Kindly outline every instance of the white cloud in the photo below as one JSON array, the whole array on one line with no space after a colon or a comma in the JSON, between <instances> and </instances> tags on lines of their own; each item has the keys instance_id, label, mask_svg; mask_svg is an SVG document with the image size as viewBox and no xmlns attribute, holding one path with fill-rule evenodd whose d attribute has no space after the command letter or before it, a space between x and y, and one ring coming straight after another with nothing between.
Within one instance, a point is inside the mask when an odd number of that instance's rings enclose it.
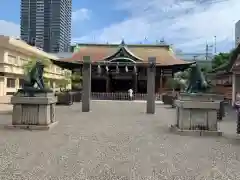
<instances>
[{"instance_id":1,"label":"white cloud","mask_svg":"<svg viewBox=\"0 0 240 180\"><path fill-rule=\"evenodd\" d=\"M210 43L214 43L214 36L218 37L216 42L224 46L224 42L232 42L234 39L234 25L237 20L239 20L239 13L240 5L239 0L197 0L193 1L185 0L147 0L149 1L141 0L130 0L126 1L117 0L117 10L122 10L126 11L130 14L129 18L121 22L116 23L102 29L93 32L83 37L77 38L75 40L106 42L118 42L123 38L128 42L143 42L146 36L149 42L155 42L163 37L170 44L174 44L176 48L180 48L186 51L192 51L195 49L202 49L204 50L206 42Z\"/></svg>"},{"instance_id":2,"label":"white cloud","mask_svg":"<svg viewBox=\"0 0 240 180\"><path fill-rule=\"evenodd\" d=\"M4 20L0 20L0 34L3 35L7 36L20 37L20 25L18 24L12 23L14 22L9 22Z\"/></svg>"},{"instance_id":3,"label":"white cloud","mask_svg":"<svg viewBox=\"0 0 240 180\"><path fill-rule=\"evenodd\" d=\"M91 11L85 8L80 8L82 9L79 9L73 12L72 15L72 21L83 21L88 20L90 19Z\"/></svg>"}]
</instances>

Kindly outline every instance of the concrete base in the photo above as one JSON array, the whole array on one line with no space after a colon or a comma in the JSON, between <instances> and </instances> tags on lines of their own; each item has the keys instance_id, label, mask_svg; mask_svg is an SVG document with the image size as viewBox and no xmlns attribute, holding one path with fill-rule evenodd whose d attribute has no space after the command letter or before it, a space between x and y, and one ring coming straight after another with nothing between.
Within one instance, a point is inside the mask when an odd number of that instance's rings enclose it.
<instances>
[{"instance_id":1,"label":"concrete base","mask_svg":"<svg viewBox=\"0 0 240 180\"><path fill-rule=\"evenodd\" d=\"M7 125L3 128L8 129L19 129L34 130L49 130L56 126L58 123L58 121L56 121L52 123L47 125Z\"/></svg>"},{"instance_id":2,"label":"concrete base","mask_svg":"<svg viewBox=\"0 0 240 180\"><path fill-rule=\"evenodd\" d=\"M13 105L12 126L14 127L18 127L22 129L48 129L53 126L57 124L55 118L55 107L57 100L53 93L47 93L43 94L38 94L38 96L34 97L29 97L18 95L19 96L14 96L11 98L11 102Z\"/></svg>"},{"instance_id":3,"label":"concrete base","mask_svg":"<svg viewBox=\"0 0 240 180\"><path fill-rule=\"evenodd\" d=\"M177 133L178 134L186 135L205 136L222 136L222 133L218 131L218 122L217 113L220 108L221 97L218 97L211 94L180 94L180 95L179 99L175 101L176 109L176 121L172 127L171 126L171 131L173 131Z\"/></svg>"},{"instance_id":4,"label":"concrete base","mask_svg":"<svg viewBox=\"0 0 240 180\"><path fill-rule=\"evenodd\" d=\"M193 101L222 101L224 100L224 96L222 95L215 94L205 93L191 93L193 94L185 93L180 93L179 96L179 100L186 101L186 100Z\"/></svg>"},{"instance_id":5,"label":"concrete base","mask_svg":"<svg viewBox=\"0 0 240 180\"><path fill-rule=\"evenodd\" d=\"M173 125L168 129L172 132L179 135L186 136L209 136L218 137L223 135L223 133L219 131L211 131L195 130L182 130L180 129L176 126Z\"/></svg>"},{"instance_id":6,"label":"concrete base","mask_svg":"<svg viewBox=\"0 0 240 180\"><path fill-rule=\"evenodd\" d=\"M199 128L200 127L204 128L210 131L216 131L218 130L217 111L220 107L220 103L219 101L205 102L207 101L200 102L202 101L187 101L177 100L175 101L176 107L176 120L175 124L182 130L187 130L191 129L194 130Z\"/></svg>"}]
</instances>

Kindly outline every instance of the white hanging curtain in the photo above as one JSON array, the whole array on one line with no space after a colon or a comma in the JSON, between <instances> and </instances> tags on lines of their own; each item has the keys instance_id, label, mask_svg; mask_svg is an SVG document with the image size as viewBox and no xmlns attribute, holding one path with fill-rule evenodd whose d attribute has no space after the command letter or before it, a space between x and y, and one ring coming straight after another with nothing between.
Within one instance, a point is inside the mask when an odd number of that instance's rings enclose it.
<instances>
[{"instance_id":1,"label":"white hanging curtain","mask_svg":"<svg viewBox=\"0 0 240 180\"><path fill-rule=\"evenodd\" d=\"M119 73L119 68L118 63L116 67L116 72Z\"/></svg>"},{"instance_id":2,"label":"white hanging curtain","mask_svg":"<svg viewBox=\"0 0 240 180\"><path fill-rule=\"evenodd\" d=\"M97 70L98 74L101 74L101 67L102 66L98 65Z\"/></svg>"},{"instance_id":3,"label":"white hanging curtain","mask_svg":"<svg viewBox=\"0 0 240 180\"><path fill-rule=\"evenodd\" d=\"M125 66L125 71L128 72L128 66Z\"/></svg>"},{"instance_id":4,"label":"white hanging curtain","mask_svg":"<svg viewBox=\"0 0 240 180\"><path fill-rule=\"evenodd\" d=\"M137 73L137 68L138 67L134 66L134 72Z\"/></svg>"},{"instance_id":5,"label":"white hanging curtain","mask_svg":"<svg viewBox=\"0 0 240 180\"><path fill-rule=\"evenodd\" d=\"M109 69L107 65L105 69L106 69L106 72L109 72Z\"/></svg>"}]
</instances>

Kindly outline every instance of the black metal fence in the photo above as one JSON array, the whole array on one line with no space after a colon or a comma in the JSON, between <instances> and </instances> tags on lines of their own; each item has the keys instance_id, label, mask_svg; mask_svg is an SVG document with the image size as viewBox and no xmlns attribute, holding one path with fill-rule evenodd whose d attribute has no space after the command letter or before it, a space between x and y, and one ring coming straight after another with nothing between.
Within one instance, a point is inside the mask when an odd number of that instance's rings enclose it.
<instances>
[{"instance_id":1,"label":"black metal fence","mask_svg":"<svg viewBox=\"0 0 240 180\"><path fill-rule=\"evenodd\" d=\"M94 100L146 100L147 98L147 94L145 93L136 93L132 95L134 96L130 97L129 93L121 92L92 92L91 95L91 99ZM157 93L155 94L156 100L161 100L161 94Z\"/></svg>"},{"instance_id":2,"label":"black metal fence","mask_svg":"<svg viewBox=\"0 0 240 180\"><path fill-rule=\"evenodd\" d=\"M146 100L147 98L147 94L145 93L135 93L131 98L129 94L130 93L118 92L113 92L92 92L91 95L91 100ZM82 98L82 93L81 91L77 92L65 91L67 92L60 92L56 93L56 95L58 98L58 104L67 104L71 105L74 102L81 102ZM155 94L156 100L161 100L161 94L157 93Z\"/></svg>"}]
</instances>

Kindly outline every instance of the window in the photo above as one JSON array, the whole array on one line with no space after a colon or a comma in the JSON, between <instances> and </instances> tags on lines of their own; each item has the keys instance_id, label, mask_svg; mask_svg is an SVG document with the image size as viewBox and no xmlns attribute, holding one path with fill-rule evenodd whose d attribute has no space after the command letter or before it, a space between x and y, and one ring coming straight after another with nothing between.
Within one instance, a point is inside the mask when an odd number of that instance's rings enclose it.
<instances>
[{"instance_id":1,"label":"window","mask_svg":"<svg viewBox=\"0 0 240 180\"><path fill-rule=\"evenodd\" d=\"M6 92L6 95L14 95L16 93L14 92Z\"/></svg>"},{"instance_id":2,"label":"window","mask_svg":"<svg viewBox=\"0 0 240 180\"><path fill-rule=\"evenodd\" d=\"M10 88L15 88L15 79L11 78L7 78L7 87Z\"/></svg>"},{"instance_id":3,"label":"window","mask_svg":"<svg viewBox=\"0 0 240 180\"><path fill-rule=\"evenodd\" d=\"M50 81L50 88L53 88L54 84L53 86L53 81Z\"/></svg>"},{"instance_id":4,"label":"window","mask_svg":"<svg viewBox=\"0 0 240 180\"><path fill-rule=\"evenodd\" d=\"M62 69L58 67L56 67L56 73L62 74L60 73L62 73Z\"/></svg>"},{"instance_id":5,"label":"window","mask_svg":"<svg viewBox=\"0 0 240 180\"><path fill-rule=\"evenodd\" d=\"M28 61L22 58L20 58L20 60L19 65L22 66Z\"/></svg>"},{"instance_id":6,"label":"window","mask_svg":"<svg viewBox=\"0 0 240 180\"><path fill-rule=\"evenodd\" d=\"M8 55L8 63L13 64L15 64L17 59L16 57L12 55Z\"/></svg>"},{"instance_id":7,"label":"window","mask_svg":"<svg viewBox=\"0 0 240 180\"><path fill-rule=\"evenodd\" d=\"M25 82L24 79L19 79L19 87L22 88L23 88L24 82Z\"/></svg>"}]
</instances>

